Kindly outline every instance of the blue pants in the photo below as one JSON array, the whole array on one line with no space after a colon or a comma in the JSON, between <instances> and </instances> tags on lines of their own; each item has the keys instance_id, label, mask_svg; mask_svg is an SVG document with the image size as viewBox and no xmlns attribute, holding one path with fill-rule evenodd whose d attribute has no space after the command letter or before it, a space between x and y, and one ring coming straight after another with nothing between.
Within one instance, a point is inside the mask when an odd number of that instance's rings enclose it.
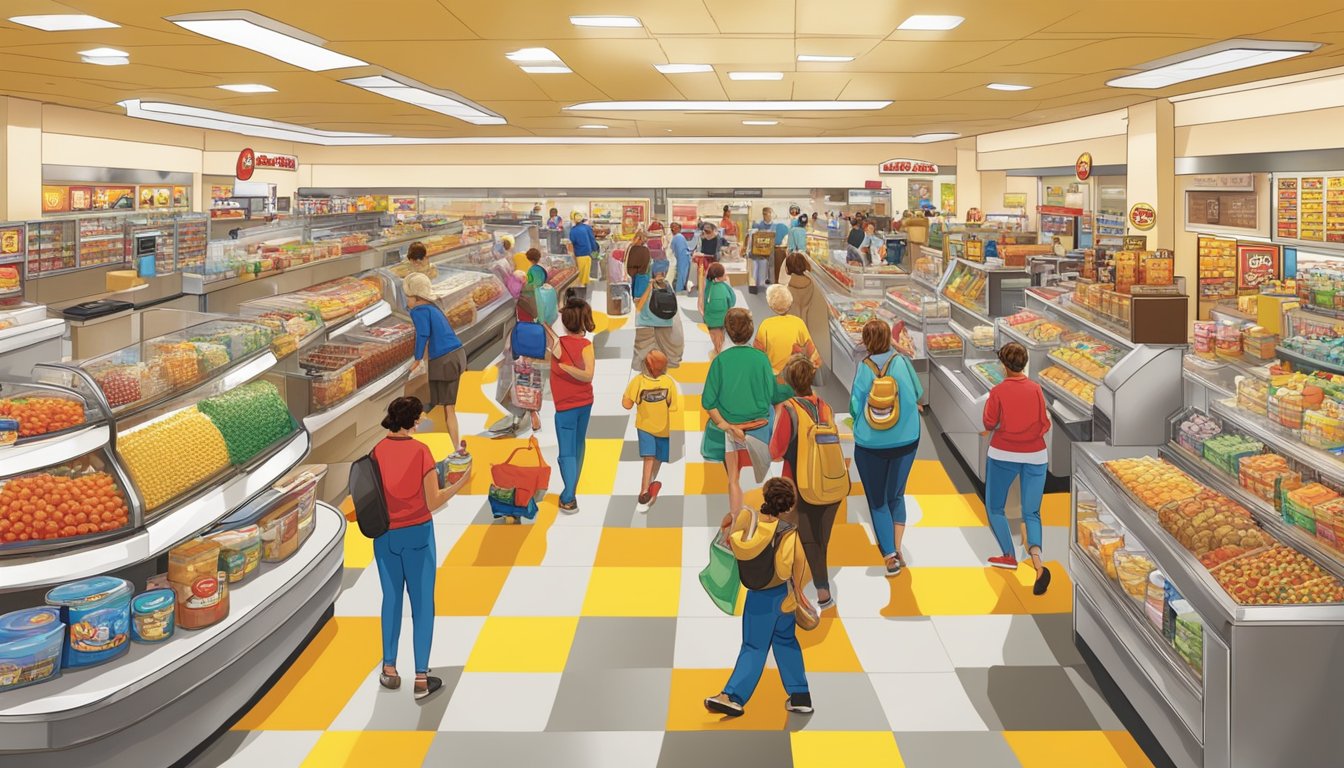
<instances>
[{"instance_id":1,"label":"blue pants","mask_svg":"<svg viewBox=\"0 0 1344 768\"><path fill-rule=\"evenodd\" d=\"M393 529L374 539L373 548L382 589L381 621L384 665L395 666L401 628L403 593L409 593L413 622L413 642L416 674L428 672L435 617L434 596L437 563L436 548L432 521L415 526Z\"/></svg>"},{"instance_id":2,"label":"blue pants","mask_svg":"<svg viewBox=\"0 0 1344 768\"><path fill-rule=\"evenodd\" d=\"M781 606L788 593L788 584L781 584L765 590L748 590L743 611L743 642L736 665L723 691L732 701L744 706L754 693L772 647L783 685L787 693L809 693L801 648L796 635L796 621L792 612L782 613Z\"/></svg>"},{"instance_id":3,"label":"blue pants","mask_svg":"<svg viewBox=\"0 0 1344 768\"><path fill-rule=\"evenodd\" d=\"M771 258L758 259L754 258L752 260L754 280L754 285L763 288L772 281L770 277L770 267L772 262Z\"/></svg>"},{"instance_id":4,"label":"blue pants","mask_svg":"<svg viewBox=\"0 0 1344 768\"><path fill-rule=\"evenodd\" d=\"M1042 543L1042 532L1040 511L1047 472L1047 464L1031 464L987 458L986 499L990 525L1003 554L1013 554L1015 549L1005 510L1008 494L1015 478L1019 479L1022 515L1027 531L1028 547L1040 547Z\"/></svg>"},{"instance_id":5,"label":"blue pants","mask_svg":"<svg viewBox=\"0 0 1344 768\"><path fill-rule=\"evenodd\" d=\"M876 540L883 557L896 554L894 528L896 524L904 525L907 518L905 500L905 491L918 447L917 440L907 445L893 448L871 449L856 445L854 452L854 463L864 487Z\"/></svg>"},{"instance_id":6,"label":"blue pants","mask_svg":"<svg viewBox=\"0 0 1344 768\"><path fill-rule=\"evenodd\" d=\"M559 498L562 503L571 503L575 501L578 481L582 470L586 445L586 435L592 409L591 405L556 412L555 419L556 429L559 445L558 465L564 486Z\"/></svg>"},{"instance_id":7,"label":"blue pants","mask_svg":"<svg viewBox=\"0 0 1344 768\"><path fill-rule=\"evenodd\" d=\"M687 287L691 264L691 258L689 254L685 257L676 259L675 289L679 292L684 292Z\"/></svg>"}]
</instances>

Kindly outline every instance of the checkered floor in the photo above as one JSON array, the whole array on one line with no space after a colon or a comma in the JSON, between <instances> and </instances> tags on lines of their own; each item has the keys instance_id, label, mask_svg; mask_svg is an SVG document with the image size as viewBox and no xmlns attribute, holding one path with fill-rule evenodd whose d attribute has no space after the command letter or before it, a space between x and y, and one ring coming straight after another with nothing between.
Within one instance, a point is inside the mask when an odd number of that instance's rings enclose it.
<instances>
[{"instance_id":1,"label":"checkered floor","mask_svg":"<svg viewBox=\"0 0 1344 768\"><path fill-rule=\"evenodd\" d=\"M273 689L192 766L545 766L553 768L759 766L1096 768L1151 765L1106 704L1071 641L1071 584L1061 562L1049 562L1056 578L1047 596L1032 596L1030 567L1011 573L984 567L984 558L995 550L982 505L958 466L926 431L909 489L908 570L895 580L883 577L861 488L841 508L829 549L836 605L814 632L800 632L816 713L789 715L773 661L744 716L731 722L706 713L701 699L720 691L739 650L741 620L721 614L703 593L696 578L725 505L723 468L701 462L699 396L708 363L691 361L674 371L689 407L674 428L674 463L663 470L664 494L647 515L633 511L641 474L632 416L620 407L635 330L628 318L598 317L596 395L577 512L561 515L551 494L533 525L493 525L485 499L489 465L526 441L469 439L478 469L468 493L453 500L435 519L439 567L432 666L446 690L418 705L409 690L387 691L378 687L380 590L370 542L352 527L347 538L345 583L332 620ZM502 415L492 402L494 369L469 373L461 403L464 431L475 433ZM1044 506L1046 556L1062 559L1067 543L1068 497L1057 493ZM709 339L694 321L694 303L683 299L688 361L708 360ZM552 414L546 411L540 441L550 463L556 454ZM411 666L409 607L399 659L405 675ZM445 435L425 434L436 455L449 450ZM753 311L768 311L751 296Z\"/></svg>"}]
</instances>

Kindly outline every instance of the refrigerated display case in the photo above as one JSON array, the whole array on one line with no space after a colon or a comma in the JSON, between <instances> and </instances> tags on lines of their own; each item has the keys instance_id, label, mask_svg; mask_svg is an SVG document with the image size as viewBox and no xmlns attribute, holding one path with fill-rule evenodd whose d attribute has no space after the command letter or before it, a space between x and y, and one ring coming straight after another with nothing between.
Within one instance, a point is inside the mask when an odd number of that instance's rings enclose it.
<instances>
[{"instance_id":1,"label":"refrigerated display case","mask_svg":"<svg viewBox=\"0 0 1344 768\"><path fill-rule=\"evenodd\" d=\"M886 290L885 306L908 324L912 329L921 330L947 326L950 316L950 310L947 302L938 297L937 293L912 280Z\"/></svg>"},{"instance_id":2,"label":"refrigerated display case","mask_svg":"<svg viewBox=\"0 0 1344 768\"><path fill-rule=\"evenodd\" d=\"M841 249L828 250L823 254L810 250L809 255L814 264L814 271L823 275L833 293L844 295L879 296L889 288L906 281L908 277L907 272L899 266L882 263L875 265L849 262L848 251Z\"/></svg>"},{"instance_id":3,"label":"refrigerated display case","mask_svg":"<svg viewBox=\"0 0 1344 768\"><path fill-rule=\"evenodd\" d=\"M479 267L466 266L455 268L446 265L460 262L460 259L451 259L434 265L433 289L439 298L437 303L444 312L467 352L468 356L500 339L514 311L515 302L496 275ZM403 289L403 279L413 271L408 261L376 271L384 300L400 314L409 316ZM557 288L557 294L562 296L562 289Z\"/></svg>"},{"instance_id":4,"label":"refrigerated display case","mask_svg":"<svg viewBox=\"0 0 1344 768\"><path fill-rule=\"evenodd\" d=\"M896 321L896 316L883 306L882 302L874 299L858 299L829 295L827 299L831 317L830 326L832 341L832 360L828 361L830 369L839 380L847 385L853 381L857 368L868 355L862 341L862 327L871 320L878 319L889 325ZM922 340L919 333L912 332L912 338L915 342L917 358L921 357Z\"/></svg>"},{"instance_id":5,"label":"refrigerated display case","mask_svg":"<svg viewBox=\"0 0 1344 768\"><path fill-rule=\"evenodd\" d=\"M128 256L127 245L127 232L124 219L118 216L91 216L77 219L78 235L78 266L84 267L125 264Z\"/></svg>"},{"instance_id":6,"label":"refrigerated display case","mask_svg":"<svg viewBox=\"0 0 1344 768\"><path fill-rule=\"evenodd\" d=\"M76 219L53 219L49 220L29 222L27 226L27 274L30 280L43 275L76 269L77 265L77 248Z\"/></svg>"},{"instance_id":7,"label":"refrigerated display case","mask_svg":"<svg viewBox=\"0 0 1344 768\"><path fill-rule=\"evenodd\" d=\"M940 291L939 286L946 268L946 264L942 250L928 245L919 245L913 263L911 274L912 280L928 290L935 292Z\"/></svg>"},{"instance_id":8,"label":"refrigerated display case","mask_svg":"<svg viewBox=\"0 0 1344 768\"><path fill-rule=\"evenodd\" d=\"M209 220L206 214L177 214L175 225L176 260L178 270L186 271L203 266L205 262L208 243Z\"/></svg>"},{"instance_id":9,"label":"refrigerated display case","mask_svg":"<svg viewBox=\"0 0 1344 768\"><path fill-rule=\"evenodd\" d=\"M1279 357L1305 369L1344 375L1344 316L1339 311L1311 305L1285 310L1283 318L1283 337L1276 350Z\"/></svg>"}]
</instances>

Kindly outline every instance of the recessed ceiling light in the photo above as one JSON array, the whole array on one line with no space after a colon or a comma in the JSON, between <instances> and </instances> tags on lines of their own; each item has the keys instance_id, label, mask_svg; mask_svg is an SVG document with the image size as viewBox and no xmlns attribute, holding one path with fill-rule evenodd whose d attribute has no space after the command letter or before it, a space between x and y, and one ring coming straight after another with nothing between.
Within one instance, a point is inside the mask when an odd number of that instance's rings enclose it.
<instances>
[{"instance_id":1,"label":"recessed ceiling light","mask_svg":"<svg viewBox=\"0 0 1344 768\"><path fill-rule=\"evenodd\" d=\"M579 103L565 107L566 111L699 111L703 112L780 111L866 111L883 109L891 104L891 100L855 101L803 101L799 100L777 101L745 101L721 100L717 101L599 101Z\"/></svg>"},{"instance_id":2,"label":"recessed ceiling light","mask_svg":"<svg viewBox=\"0 0 1344 768\"><path fill-rule=\"evenodd\" d=\"M322 71L367 65L364 61L326 49L323 40L297 29L251 12L236 11L223 14L192 14L167 18L173 23L195 33L250 50L310 71Z\"/></svg>"},{"instance_id":3,"label":"recessed ceiling light","mask_svg":"<svg viewBox=\"0 0 1344 768\"><path fill-rule=\"evenodd\" d=\"M775 81L782 80L783 76L783 72L746 71L741 72L729 72L729 79L737 81Z\"/></svg>"},{"instance_id":4,"label":"recessed ceiling light","mask_svg":"<svg viewBox=\"0 0 1344 768\"><path fill-rule=\"evenodd\" d=\"M230 84L217 86L217 88L239 93L267 93L276 92L276 89L266 85L265 84Z\"/></svg>"},{"instance_id":5,"label":"recessed ceiling light","mask_svg":"<svg viewBox=\"0 0 1344 768\"><path fill-rule=\"evenodd\" d=\"M531 74L562 74L571 73L571 69L564 65L523 65L519 68L525 72Z\"/></svg>"},{"instance_id":6,"label":"recessed ceiling light","mask_svg":"<svg viewBox=\"0 0 1344 768\"><path fill-rule=\"evenodd\" d=\"M642 26L640 19L630 16L569 16L570 24L579 27L631 28L637 28Z\"/></svg>"},{"instance_id":7,"label":"recessed ceiling light","mask_svg":"<svg viewBox=\"0 0 1344 768\"><path fill-rule=\"evenodd\" d=\"M120 50L106 47L100 47L79 52L82 62L105 66L116 66L129 64L129 53Z\"/></svg>"},{"instance_id":8,"label":"recessed ceiling light","mask_svg":"<svg viewBox=\"0 0 1344 768\"><path fill-rule=\"evenodd\" d=\"M743 120L741 125L750 126L771 126L778 125L778 121L772 120Z\"/></svg>"},{"instance_id":9,"label":"recessed ceiling light","mask_svg":"<svg viewBox=\"0 0 1344 768\"><path fill-rule=\"evenodd\" d=\"M713 67L708 64L659 64L654 66L660 73L667 74L677 74L700 73L713 72Z\"/></svg>"},{"instance_id":10,"label":"recessed ceiling light","mask_svg":"<svg viewBox=\"0 0 1344 768\"><path fill-rule=\"evenodd\" d=\"M560 57L548 48L542 47L532 47L506 53L506 58L516 63L561 63Z\"/></svg>"},{"instance_id":11,"label":"recessed ceiling light","mask_svg":"<svg viewBox=\"0 0 1344 768\"><path fill-rule=\"evenodd\" d=\"M963 17L952 15L928 15L918 14L907 18L898 28L899 30L914 31L946 31L956 28L965 21Z\"/></svg>"},{"instance_id":12,"label":"recessed ceiling light","mask_svg":"<svg viewBox=\"0 0 1344 768\"><path fill-rule=\"evenodd\" d=\"M796 58L800 62L838 63L849 62L853 61L855 57L851 56L842 56L802 54Z\"/></svg>"},{"instance_id":13,"label":"recessed ceiling light","mask_svg":"<svg viewBox=\"0 0 1344 768\"><path fill-rule=\"evenodd\" d=\"M986 86L988 89L1002 91L1022 91L1031 89L1033 86L1017 84L995 83L991 83Z\"/></svg>"},{"instance_id":14,"label":"recessed ceiling light","mask_svg":"<svg viewBox=\"0 0 1344 768\"><path fill-rule=\"evenodd\" d=\"M404 81L388 76L371 76L344 80L342 82L382 96L407 103L477 125L501 125L507 123L504 118L488 111L451 92L436 91L413 81Z\"/></svg>"},{"instance_id":15,"label":"recessed ceiling light","mask_svg":"<svg viewBox=\"0 0 1344 768\"><path fill-rule=\"evenodd\" d=\"M1288 42L1272 42L1233 40L1141 65L1144 71L1110 80L1106 84L1112 87L1150 89L1161 88L1192 80L1275 62L1302 55L1318 49L1320 43Z\"/></svg>"},{"instance_id":16,"label":"recessed ceiling light","mask_svg":"<svg viewBox=\"0 0 1344 768\"><path fill-rule=\"evenodd\" d=\"M599 130L608 129L609 126L601 124L583 124L578 126L581 129L592 129Z\"/></svg>"},{"instance_id":17,"label":"recessed ceiling light","mask_svg":"<svg viewBox=\"0 0 1344 768\"><path fill-rule=\"evenodd\" d=\"M52 14L50 15L33 15L10 17L9 21L22 25L46 31L65 31L118 28L119 25L93 16L81 14Z\"/></svg>"}]
</instances>

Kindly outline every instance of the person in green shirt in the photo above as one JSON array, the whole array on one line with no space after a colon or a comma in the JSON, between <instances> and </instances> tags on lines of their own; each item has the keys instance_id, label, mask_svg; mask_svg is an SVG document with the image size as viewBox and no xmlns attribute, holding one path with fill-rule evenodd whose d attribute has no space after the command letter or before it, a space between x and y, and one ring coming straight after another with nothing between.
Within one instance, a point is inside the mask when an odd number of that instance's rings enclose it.
<instances>
[{"instance_id":1,"label":"person in green shirt","mask_svg":"<svg viewBox=\"0 0 1344 768\"><path fill-rule=\"evenodd\" d=\"M753 319L749 311L743 308L732 308L725 314L724 329L735 346L724 351L711 362L702 393L702 405L709 417L701 451L706 461L723 462L728 477L730 510L741 509L743 496L739 475L742 466L751 462L746 450L746 436L750 435L768 445L770 441L774 406L792 398L794 390L776 377L766 354L750 345L755 331Z\"/></svg>"},{"instance_id":2,"label":"person in green shirt","mask_svg":"<svg viewBox=\"0 0 1344 768\"><path fill-rule=\"evenodd\" d=\"M724 336L725 315L736 305L736 293L727 281L723 265L717 262L710 265L700 276L699 309L702 314L707 329L713 343L712 359L722 352Z\"/></svg>"}]
</instances>

